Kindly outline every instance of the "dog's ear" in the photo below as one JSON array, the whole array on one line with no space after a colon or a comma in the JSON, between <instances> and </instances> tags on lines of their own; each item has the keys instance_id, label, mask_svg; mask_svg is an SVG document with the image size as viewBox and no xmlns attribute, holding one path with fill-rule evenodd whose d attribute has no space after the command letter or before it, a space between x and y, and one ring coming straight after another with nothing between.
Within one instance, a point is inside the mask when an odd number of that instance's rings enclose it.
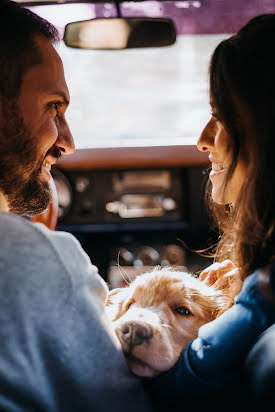
<instances>
[{"instance_id":1,"label":"dog's ear","mask_svg":"<svg viewBox=\"0 0 275 412\"><path fill-rule=\"evenodd\" d=\"M203 306L206 312L208 311L208 314L210 318L210 320L213 320L219 316L228 309L234 304L234 300L232 299L228 296L224 294L220 294L220 293L219 289L217 292L217 296L213 296L213 295L207 297L207 302L200 302L202 308ZM205 305L203 304L206 303Z\"/></svg>"},{"instance_id":2,"label":"dog's ear","mask_svg":"<svg viewBox=\"0 0 275 412\"><path fill-rule=\"evenodd\" d=\"M125 288L117 288L110 291L109 292L106 305L107 306L114 304L117 304L123 300L125 296Z\"/></svg>"},{"instance_id":3,"label":"dog's ear","mask_svg":"<svg viewBox=\"0 0 275 412\"><path fill-rule=\"evenodd\" d=\"M111 321L117 320L121 315L122 313L123 304L125 300L129 293L127 288L118 288L111 290L108 295L106 306L106 311L107 315Z\"/></svg>"}]
</instances>

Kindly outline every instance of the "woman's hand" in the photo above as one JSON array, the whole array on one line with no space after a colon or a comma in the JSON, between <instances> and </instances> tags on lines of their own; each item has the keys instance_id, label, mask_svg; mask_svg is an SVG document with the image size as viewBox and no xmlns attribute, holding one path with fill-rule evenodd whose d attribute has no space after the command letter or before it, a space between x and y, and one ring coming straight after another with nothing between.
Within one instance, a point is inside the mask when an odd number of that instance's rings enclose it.
<instances>
[{"instance_id":1,"label":"woman's hand","mask_svg":"<svg viewBox=\"0 0 275 412\"><path fill-rule=\"evenodd\" d=\"M201 272L199 279L209 285L212 285L218 289L220 289L227 295L232 299L240 292L242 285L243 281L240 279L238 270L235 266L232 261L226 260L220 263L216 262Z\"/></svg>"}]
</instances>

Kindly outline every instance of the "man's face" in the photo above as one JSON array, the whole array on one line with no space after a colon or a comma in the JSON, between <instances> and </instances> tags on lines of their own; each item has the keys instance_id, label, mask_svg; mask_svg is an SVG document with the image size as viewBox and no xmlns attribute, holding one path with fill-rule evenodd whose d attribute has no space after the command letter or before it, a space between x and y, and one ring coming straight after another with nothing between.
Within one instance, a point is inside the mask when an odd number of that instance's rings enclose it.
<instances>
[{"instance_id":1,"label":"man's face","mask_svg":"<svg viewBox=\"0 0 275 412\"><path fill-rule=\"evenodd\" d=\"M29 69L23 76L19 97L15 99L0 98L0 190L5 196L10 212L21 215L37 215L46 209L50 201L49 181L51 177L50 168L62 154L68 154L74 152L74 141L65 118L65 112L69 103L69 94L64 75L62 61L52 45L44 36L36 36L35 40L42 58L42 63Z\"/></svg>"}]
</instances>

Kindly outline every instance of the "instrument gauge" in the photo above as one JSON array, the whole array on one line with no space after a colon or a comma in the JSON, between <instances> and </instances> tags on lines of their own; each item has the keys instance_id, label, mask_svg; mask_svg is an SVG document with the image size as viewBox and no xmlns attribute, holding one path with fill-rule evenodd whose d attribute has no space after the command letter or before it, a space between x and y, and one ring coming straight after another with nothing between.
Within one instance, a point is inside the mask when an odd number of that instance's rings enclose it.
<instances>
[{"instance_id":1,"label":"instrument gauge","mask_svg":"<svg viewBox=\"0 0 275 412\"><path fill-rule=\"evenodd\" d=\"M71 207L73 199L72 190L71 186L68 180L62 172L58 169L54 169L52 175L56 186L58 198L58 215L59 219L61 219L65 217L68 213Z\"/></svg>"}]
</instances>

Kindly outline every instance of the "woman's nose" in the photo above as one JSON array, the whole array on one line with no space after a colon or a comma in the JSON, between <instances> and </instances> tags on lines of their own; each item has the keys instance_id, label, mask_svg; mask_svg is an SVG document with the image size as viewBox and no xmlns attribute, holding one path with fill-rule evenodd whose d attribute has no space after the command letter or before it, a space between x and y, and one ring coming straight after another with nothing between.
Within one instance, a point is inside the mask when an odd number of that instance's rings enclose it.
<instances>
[{"instance_id":1,"label":"woman's nose","mask_svg":"<svg viewBox=\"0 0 275 412\"><path fill-rule=\"evenodd\" d=\"M214 140L216 132L216 124L212 117L203 130L197 142L197 146L200 151L204 152L209 151L213 148L214 144Z\"/></svg>"},{"instance_id":2,"label":"woman's nose","mask_svg":"<svg viewBox=\"0 0 275 412\"><path fill-rule=\"evenodd\" d=\"M55 147L56 145L60 150L62 154L72 154L75 150L75 145L74 140L69 127L66 121L65 120L61 123L63 125L59 124L58 131L58 137L55 143Z\"/></svg>"}]
</instances>

